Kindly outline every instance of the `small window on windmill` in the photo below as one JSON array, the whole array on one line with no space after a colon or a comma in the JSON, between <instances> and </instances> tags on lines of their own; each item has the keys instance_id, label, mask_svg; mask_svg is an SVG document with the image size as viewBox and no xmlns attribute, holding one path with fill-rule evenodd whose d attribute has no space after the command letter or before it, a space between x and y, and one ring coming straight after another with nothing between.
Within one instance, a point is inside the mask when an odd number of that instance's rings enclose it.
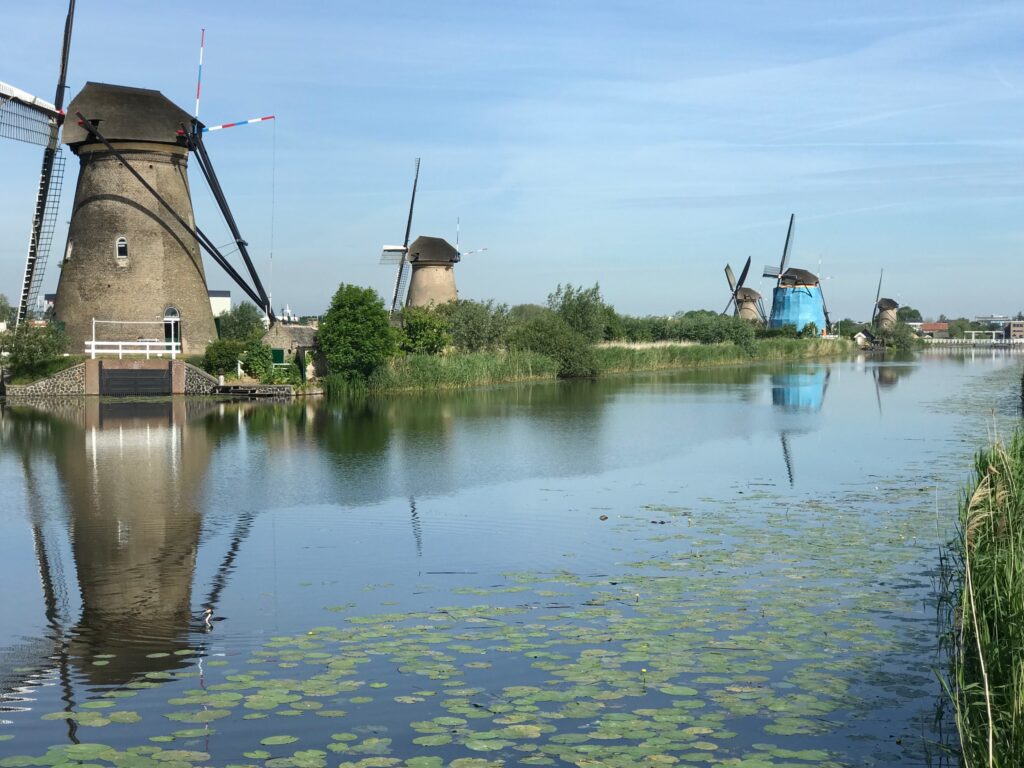
<instances>
[{"instance_id":1,"label":"small window on windmill","mask_svg":"<svg viewBox=\"0 0 1024 768\"><path fill-rule=\"evenodd\" d=\"M116 242L116 262L118 267L126 268L129 264L128 247L127 239L123 237L119 237Z\"/></svg>"},{"instance_id":2,"label":"small window on windmill","mask_svg":"<svg viewBox=\"0 0 1024 768\"><path fill-rule=\"evenodd\" d=\"M73 242L70 238L67 243L66 250L63 262L66 263L70 261L72 256L73 248Z\"/></svg>"}]
</instances>

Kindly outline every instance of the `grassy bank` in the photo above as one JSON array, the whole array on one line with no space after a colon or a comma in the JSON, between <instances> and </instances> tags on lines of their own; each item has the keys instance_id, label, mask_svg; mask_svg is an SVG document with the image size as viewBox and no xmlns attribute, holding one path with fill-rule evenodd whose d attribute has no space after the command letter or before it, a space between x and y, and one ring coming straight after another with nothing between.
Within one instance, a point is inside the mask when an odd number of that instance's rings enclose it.
<instances>
[{"instance_id":1,"label":"grassy bank","mask_svg":"<svg viewBox=\"0 0 1024 768\"><path fill-rule=\"evenodd\" d=\"M730 343L703 345L671 345L626 347L619 345L599 346L595 349L601 372L606 373L620 373L702 367L764 361L818 359L841 357L854 352L855 346L847 340L817 339L766 339L756 341L751 351Z\"/></svg>"},{"instance_id":2,"label":"grassy bank","mask_svg":"<svg viewBox=\"0 0 1024 768\"><path fill-rule=\"evenodd\" d=\"M480 352L445 355L409 355L394 359L374 373L364 387L356 387L371 392L450 389L474 387L508 383L556 379L558 365L553 359L536 353L512 351L508 352ZM337 377L327 377L326 390L330 394L352 391L353 385Z\"/></svg>"},{"instance_id":3,"label":"grassy bank","mask_svg":"<svg viewBox=\"0 0 1024 768\"><path fill-rule=\"evenodd\" d=\"M462 353L443 355L409 355L393 359L375 372L365 384L354 385L338 377L328 377L326 389L329 394L353 393L353 389L365 392L386 392L466 388L527 381L556 380L560 365L551 358L541 354L521 351ZM767 361L836 358L854 350L851 342L831 340L770 339L756 342L752 353L730 343L703 345L696 344L624 346L620 345L600 346L594 349L600 371L607 374L705 367Z\"/></svg>"},{"instance_id":4,"label":"grassy bank","mask_svg":"<svg viewBox=\"0 0 1024 768\"><path fill-rule=\"evenodd\" d=\"M960 505L960 539L953 557L953 613L950 628L953 649L949 685L955 704L964 766L1024 766L1024 433L1018 433L1007 447L997 445L978 454L975 464L975 481Z\"/></svg>"},{"instance_id":5,"label":"grassy bank","mask_svg":"<svg viewBox=\"0 0 1024 768\"><path fill-rule=\"evenodd\" d=\"M13 385L26 385L53 376L62 371L79 364L85 360L84 355L58 357L43 362L28 370L13 372L10 376L9 383Z\"/></svg>"}]
</instances>

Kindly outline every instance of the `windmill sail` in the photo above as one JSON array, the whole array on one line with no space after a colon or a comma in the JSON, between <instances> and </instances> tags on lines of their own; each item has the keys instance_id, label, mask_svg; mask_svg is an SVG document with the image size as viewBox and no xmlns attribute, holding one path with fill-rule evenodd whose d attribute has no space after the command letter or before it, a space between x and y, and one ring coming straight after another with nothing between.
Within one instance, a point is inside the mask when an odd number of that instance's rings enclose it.
<instances>
[{"instance_id":1,"label":"windmill sail","mask_svg":"<svg viewBox=\"0 0 1024 768\"><path fill-rule=\"evenodd\" d=\"M404 297L404 292L407 287L411 270L407 261L407 255L411 230L420 166L420 158L416 158L414 181L404 239L398 263L398 270L390 308L391 316L395 315L401 308L401 302L400 297ZM385 249L385 255L389 251Z\"/></svg>"},{"instance_id":2,"label":"windmill sail","mask_svg":"<svg viewBox=\"0 0 1024 768\"><path fill-rule=\"evenodd\" d=\"M63 120L63 109L75 0L70 0L64 30L59 74L54 103L50 104L10 86L0 83L0 136L43 145L44 149L24 275L16 320L17 325L27 318L30 307L35 304L41 285L55 226L64 170L64 159L59 146L60 130ZM43 123L44 119L46 126L44 141Z\"/></svg>"}]
</instances>

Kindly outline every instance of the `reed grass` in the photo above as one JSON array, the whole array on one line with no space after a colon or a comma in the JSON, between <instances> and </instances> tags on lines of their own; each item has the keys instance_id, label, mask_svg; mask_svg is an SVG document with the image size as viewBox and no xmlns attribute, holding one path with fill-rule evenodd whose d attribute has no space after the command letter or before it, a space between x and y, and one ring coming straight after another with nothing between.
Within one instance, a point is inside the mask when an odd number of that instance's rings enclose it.
<instances>
[{"instance_id":1,"label":"reed grass","mask_svg":"<svg viewBox=\"0 0 1024 768\"><path fill-rule=\"evenodd\" d=\"M332 397L386 392L453 389L529 381L554 380L558 377L559 363L546 355L525 351L509 351L458 353L447 355L410 355L394 358L365 380L328 376L325 380L325 391ZM639 345L635 347L616 345L598 346L593 349L601 373L609 374L744 364L761 361L817 359L841 356L854 349L852 343L839 340L797 339L770 339L757 341L749 350L731 343L715 344Z\"/></svg>"},{"instance_id":2,"label":"reed grass","mask_svg":"<svg viewBox=\"0 0 1024 768\"><path fill-rule=\"evenodd\" d=\"M831 339L766 339L756 341L748 348L729 343L702 345L689 344L652 346L645 345L633 347L616 345L598 346L595 350L601 373L618 373L729 365L761 361L815 359L843 356L853 351L854 347L850 341Z\"/></svg>"},{"instance_id":3,"label":"reed grass","mask_svg":"<svg viewBox=\"0 0 1024 768\"><path fill-rule=\"evenodd\" d=\"M960 502L960 535L953 557L953 605L950 637L952 644L950 676L947 682L955 707L964 765L968 767L1006 768L1024 765L1024 431L1015 435L1008 446L997 444L977 454L974 483Z\"/></svg>"},{"instance_id":4,"label":"reed grass","mask_svg":"<svg viewBox=\"0 0 1024 768\"><path fill-rule=\"evenodd\" d=\"M331 395L342 391L349 394L361 389L368 392L429 390L465 388L537 380L550 380L556 378L559 364L551 358L536 353L520 351L503 352L481 352L447 355L434 355L416 354L395 358L372 374L364 384L329 379L327 389Z\"/></svg>"}]
</instances>

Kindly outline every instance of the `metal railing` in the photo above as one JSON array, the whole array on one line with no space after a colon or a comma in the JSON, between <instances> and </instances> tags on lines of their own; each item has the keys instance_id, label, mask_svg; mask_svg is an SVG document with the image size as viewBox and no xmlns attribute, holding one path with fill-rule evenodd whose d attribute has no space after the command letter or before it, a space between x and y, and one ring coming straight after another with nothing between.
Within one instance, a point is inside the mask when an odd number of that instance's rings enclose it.
<instances>
[{"instance_id":1,"label":"metal railing","mask_svg":"<svg viewBox=\"0 0 1024 768\"><path fill-rule=\"evenodd\" d=\"M1015 338L1011 339L1001 338L978 338L976 339L964 338L957 339L953 338L935 338L925 337L921 340L927 344L941 346L973 346L978 347L1001 346L1019 346L1024 345L1024 338Z\"/></svg>"},{"instance_id":2,"label":"metal railing","mask_svg":"<svg viewBox=\"0 0 1024 768\"><path fill-rule=\"evenodd\" d=\"M144 355L147 360L152 356L161 357L168 353L173 361L180 355L182 350L180 338L180 320L176 318L166 318L162 321L118 321L100 320L92 318L92 338L85 341L85 353L95 360L97 354L117 354L119 359L123 359L124 355ZM168 323L172 325L171 341L139 337L135 340L97 340L96 335L97 325L136 326L158 326L162 332Z\"/></svg>"},{"instance_id":3,"label":"metal railing","mask_svg":"<svg viewBox=\"0 0 1024 768\"><path fill-rule=\"evenodd\" d=\"M118 341L85 340L85 352L94 360L97 354L111 354L116 353L119 359L123 359L124 355L144 355L147 360L152 356L161 357L168 353L173 361L181 352L181 342L171 342L150 340Z\"/></svg>"}]
</instances>

